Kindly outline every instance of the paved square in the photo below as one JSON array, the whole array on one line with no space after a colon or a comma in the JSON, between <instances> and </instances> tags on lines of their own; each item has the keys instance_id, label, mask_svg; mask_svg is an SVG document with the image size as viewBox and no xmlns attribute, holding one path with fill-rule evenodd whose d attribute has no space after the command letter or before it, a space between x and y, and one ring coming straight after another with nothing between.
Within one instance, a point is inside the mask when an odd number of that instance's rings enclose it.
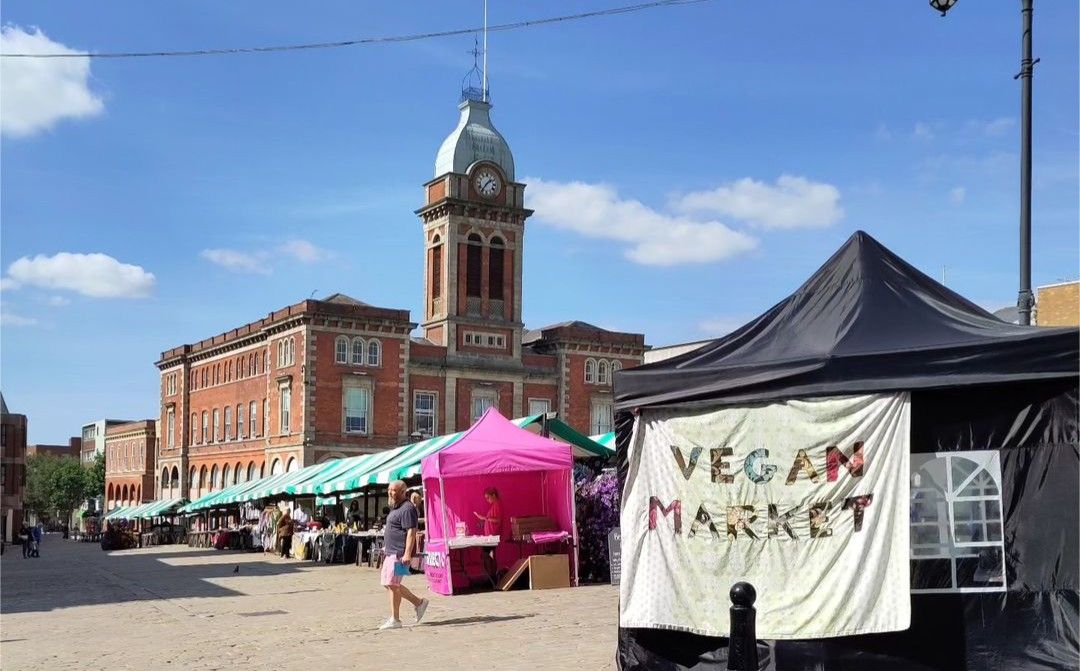
<instances>
[{"instance_id":1,"label":"paved square","mask_svg":"<svg viewBox=\"0 0 1080 671\"><path fill-rule=\"evenodd\" d=\"M366 668L459 669L613 669L617 627L617 589L607 586L439 597L428 592L421 576L409 580L410 588L433 601L423 625L384 632L374 631L388 610L375 570L351 565L321 565L260 554L196 550L180 545L107 553L94 544L74 543L51 534L42 545L41 559L22 559L18 546L6 548L0 567L0 666L5 669L328 669ZM403 605L403 621L411 621L411 607Z\"/></svg>"}]
</instances>

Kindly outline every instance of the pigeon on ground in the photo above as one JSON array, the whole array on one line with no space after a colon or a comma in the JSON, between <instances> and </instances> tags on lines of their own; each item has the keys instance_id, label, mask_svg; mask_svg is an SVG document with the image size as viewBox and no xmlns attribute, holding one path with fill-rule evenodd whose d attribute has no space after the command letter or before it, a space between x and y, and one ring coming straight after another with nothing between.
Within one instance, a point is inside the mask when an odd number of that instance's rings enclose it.
<instances>
[{"instance_id":1,"label":"pigeon on ground","mask_svg":"<svg viewBox=\"0 0 1080 671\"><path fill-rule=\"evenodd\" d=\"M233 572L234 574L238 574L240 569L238 565L234 568Z\"/></svg>"}]
</instances>

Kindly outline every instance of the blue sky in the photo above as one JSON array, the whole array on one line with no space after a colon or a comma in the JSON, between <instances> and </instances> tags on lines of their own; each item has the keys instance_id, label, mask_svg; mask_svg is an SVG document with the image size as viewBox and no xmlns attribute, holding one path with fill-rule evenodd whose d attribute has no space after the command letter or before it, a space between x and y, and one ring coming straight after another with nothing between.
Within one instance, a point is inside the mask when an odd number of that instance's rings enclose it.
<instances>
[{"instance_id":1,"label":"blue sky","mask_svg":"<svg viewBox=\"0 0 1080 671\"><path fill-rule=\"evenodd\" d=\"M495 124L508 139L536 216L528 223L523 314L530 327L572 318L643 333L654 346L718 335L757 315L793 290L856 229L864 229L924 270L990 309L1015 303L1017 279L1019 108L1019 8L1017 2L962 2L944 19L922 0L852 3L751 3L720 1L492 34L489 69ZM344 292L370 303L419 311L421 292L420 184L431 178L435 152L456 121L461 80L471 65L469 36L410 43L259 55L26 63L3 58L2 226L2 389L11 409L30 415L30 442L62 442L93 418L157 416L159 352L226 330L308 296ZM480 1L427 3L5 2L5 46L54 43L82 51L187 49L315 42L470 27L480 21ZM1078 6L1072 2L1045 2L1035 14L1034 193L1034 282L1039 285L1077 276L1078 256ZM514 3L492 0L492 24L615 6L617 2Z\"/></svg>"}]
</instances>

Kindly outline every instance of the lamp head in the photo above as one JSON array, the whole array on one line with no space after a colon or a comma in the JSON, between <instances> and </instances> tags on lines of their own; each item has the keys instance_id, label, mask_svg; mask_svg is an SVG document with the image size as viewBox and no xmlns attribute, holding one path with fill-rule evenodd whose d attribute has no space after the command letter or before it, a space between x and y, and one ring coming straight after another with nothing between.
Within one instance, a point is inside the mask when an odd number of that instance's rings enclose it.
<instances>
[{"instance_id":1,"label":"lamp head","mask_svg":"<svg viewBox=\"0 0 1080 671\"><path fill-rule=\"evenodd\" d=\"M958 0L929 0L930 6L935 10L940 12L942 17L946 16L947 12L955 5Z\"/></svg>"}]
</instances>

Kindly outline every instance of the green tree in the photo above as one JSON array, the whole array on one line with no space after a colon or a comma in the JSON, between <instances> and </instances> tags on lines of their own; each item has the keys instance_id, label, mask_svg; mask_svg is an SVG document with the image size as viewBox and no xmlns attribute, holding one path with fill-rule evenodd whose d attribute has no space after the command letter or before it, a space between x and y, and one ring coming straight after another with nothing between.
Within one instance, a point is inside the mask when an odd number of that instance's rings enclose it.
<instances>
[{"instance_id":1,"label":"green tree","mask_svg":"<svg viewBox=\"0 0 1080 671\"><path fill-rule=\"evenodd\" d=\"M97 452L93 463L87 466L86 473L87 483L85 497L90 498L100 496L104 496L106 480L105 473L105 457L104 452Z\"/></svg>"},{"instance_id":2,"label":"green tree","mask_svg":"<svg viewBox=\"0 0 1080 671\"><path fill-rule=\"evenodd\" d=\"M87 480L86 470L78 459L68 456L59 457L51 454L38 454L27 457L27 475L24 499L26 507L42 519L48 519L58 512L62 519L69 519L73 510L86 498Z\"/></svg>"}]
</instances>

